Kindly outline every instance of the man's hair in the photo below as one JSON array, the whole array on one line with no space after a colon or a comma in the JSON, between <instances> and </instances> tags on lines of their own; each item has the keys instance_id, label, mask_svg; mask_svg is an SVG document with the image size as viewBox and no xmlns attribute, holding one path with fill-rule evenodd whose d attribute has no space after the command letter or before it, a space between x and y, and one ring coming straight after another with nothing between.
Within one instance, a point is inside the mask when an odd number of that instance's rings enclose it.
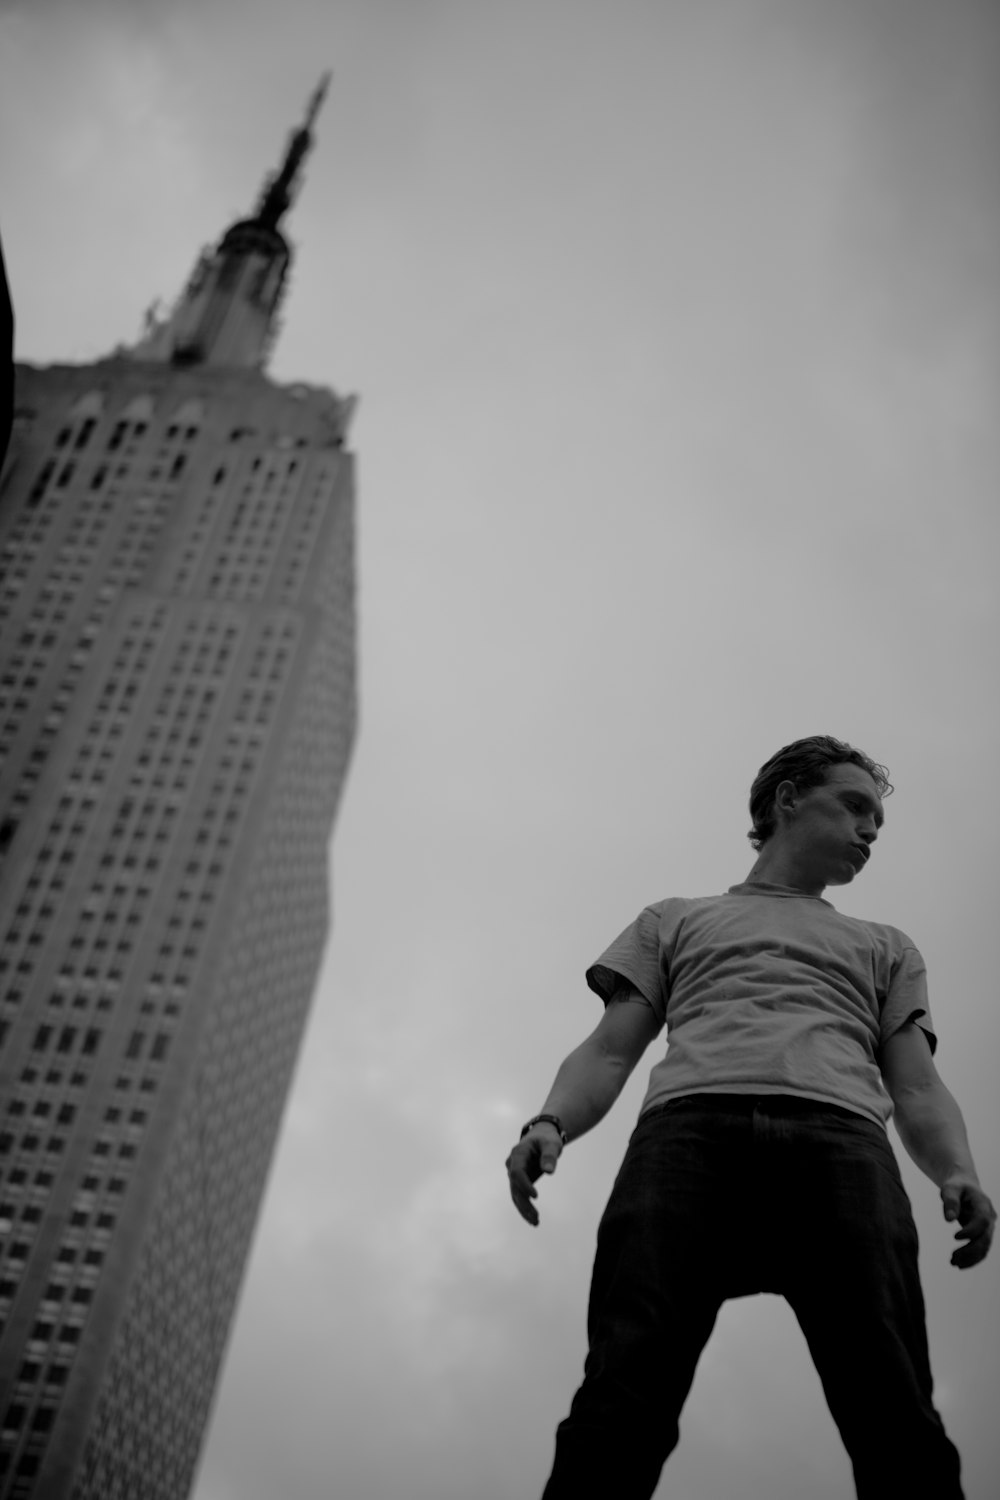
<instances>
[{"instance_id":1,"label":"man's hair","mask_svg":"<svg viewBox=\"0 0 1000 1500\"><path fill-rule=\"evenodd\" d=\"M885 798L894 790L888 778L888 769L874 761L860 750L830 736L812 736L792 743L782 748L761 767L751 787L749 805L753 826L747 836L755 849L759 850L776 829L775 795L778 784L790 780L800 792L823 784L830 767L840 764L854 764L865 770L873 779L880 797Z\"/></svg>"}]
</instances>

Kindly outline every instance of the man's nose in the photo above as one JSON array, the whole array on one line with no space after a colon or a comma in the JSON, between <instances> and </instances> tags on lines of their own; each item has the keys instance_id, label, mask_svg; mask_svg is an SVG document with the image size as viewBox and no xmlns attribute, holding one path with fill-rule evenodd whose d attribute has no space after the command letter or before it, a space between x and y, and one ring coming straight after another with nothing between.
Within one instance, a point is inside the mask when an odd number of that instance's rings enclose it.
<instances>
[{"instance_id":1,"label":"man's nose","mask_svg":"<svg viewBox=\"0 0 1000 1500\"><path fill-rule=\"evenodd\" d=\"M878 836L878 830L873 818L864 823L858 830L860 837L869 845L873 844Z\"/></svg>"}]
</instances>

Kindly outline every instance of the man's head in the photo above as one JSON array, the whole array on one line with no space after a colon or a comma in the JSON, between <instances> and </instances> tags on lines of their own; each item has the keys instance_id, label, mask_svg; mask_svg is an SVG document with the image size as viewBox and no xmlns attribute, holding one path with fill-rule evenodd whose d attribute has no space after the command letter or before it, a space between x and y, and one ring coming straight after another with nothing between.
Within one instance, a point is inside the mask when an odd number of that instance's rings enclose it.
<instances>
[{"instance_id":1,"label":"man's head","mask_svg":"<svg viewBox=\"0 0 1000 1500\"><path fill-rule=\"evenodd\" d=\"M777 833L792 834L829 844L831 857L842 842L849 862L851 847L859 848L859 869L882 821L881 800L892 792L887 769L854 747L829 736L813 736L785 746L760 769L751 788L750 807L753 827L748 836L754 848L760 851ZM842 880L830 875L828 883L841 883L853 877L848 872Z\"/></svg>"}]
</instances>

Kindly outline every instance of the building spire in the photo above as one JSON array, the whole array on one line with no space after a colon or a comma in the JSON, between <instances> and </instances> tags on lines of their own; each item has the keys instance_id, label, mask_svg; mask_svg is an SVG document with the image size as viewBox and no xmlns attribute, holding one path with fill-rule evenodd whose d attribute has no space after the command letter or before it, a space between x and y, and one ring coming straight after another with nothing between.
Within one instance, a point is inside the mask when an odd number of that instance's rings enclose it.
<instances>
[{"instance_id":1,"label":"building spire","mask_svg":"<svg viewBox=\"0 0 1000 1500\"><path fill-rule=\"evenodd\" d=\"M312 129L331 82L331 73L325 72L309 100L303 122L291 135L282 166L266 183L252 216L232 224L214 249L203 253L171 314L161 321L154 313L148 317L142 338L131 352L132 358L181 364L203 364L261 368L266 362L276 332L278 308L282 299L292 252L279 226L292 201L304 159L313 144Z\"/></svg>"},{"instance_id":2,"label":"building spire","mask_svg":"<svg viewBox=\"0 0 1000 1500\"><path fill-rule=\"evenodd\" d=\"M332 76L329 71L324 73L308 104L304 121L291 137L281 169L270 181L262 193L256 212L256 219L265 228L275 230L290 205L301 165L313 142L312 128L327 93Z\"/></svg>"}]
</instances>

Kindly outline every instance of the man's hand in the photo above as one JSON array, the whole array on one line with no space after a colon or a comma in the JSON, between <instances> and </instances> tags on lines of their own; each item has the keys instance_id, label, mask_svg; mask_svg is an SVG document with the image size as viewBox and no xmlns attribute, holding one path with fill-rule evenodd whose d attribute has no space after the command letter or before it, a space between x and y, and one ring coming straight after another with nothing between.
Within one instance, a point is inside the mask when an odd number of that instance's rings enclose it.
<instances>
[{"instance_id":1,"label":"man's hand","mask_svg":"<svg viewBox=\"0 0 1000 1500\"><path fill-rule=\"evenodd\" d=\"M957 1221L962 1225L954 1238L968 1242L952 1253L951 1264L963 1269L973 1266L983 1260L990 1249L997 1215L990 1200L977 1183L962 1177L947 1178L942 1186L941 1193L945 1219L950 1222Z\"/></svg>"},{"instance_id":2,"label":"man's hand","mask_svg":"<svg viewBox=\"0 0 1000 1500\"><path fill-rule=\"evenodd\" d=\"M532 1184L543 1174L553 1173L562 1150L562 1141L558 1130L551 1123L543 1122L534 1126L512 1150L505 1163L508 1172L511 1196L518 1211L528 1223L537 1226L539 1222L539 1215L531 1200L537 1197L537 1190Z\"/></svg>"}]
</instances>

